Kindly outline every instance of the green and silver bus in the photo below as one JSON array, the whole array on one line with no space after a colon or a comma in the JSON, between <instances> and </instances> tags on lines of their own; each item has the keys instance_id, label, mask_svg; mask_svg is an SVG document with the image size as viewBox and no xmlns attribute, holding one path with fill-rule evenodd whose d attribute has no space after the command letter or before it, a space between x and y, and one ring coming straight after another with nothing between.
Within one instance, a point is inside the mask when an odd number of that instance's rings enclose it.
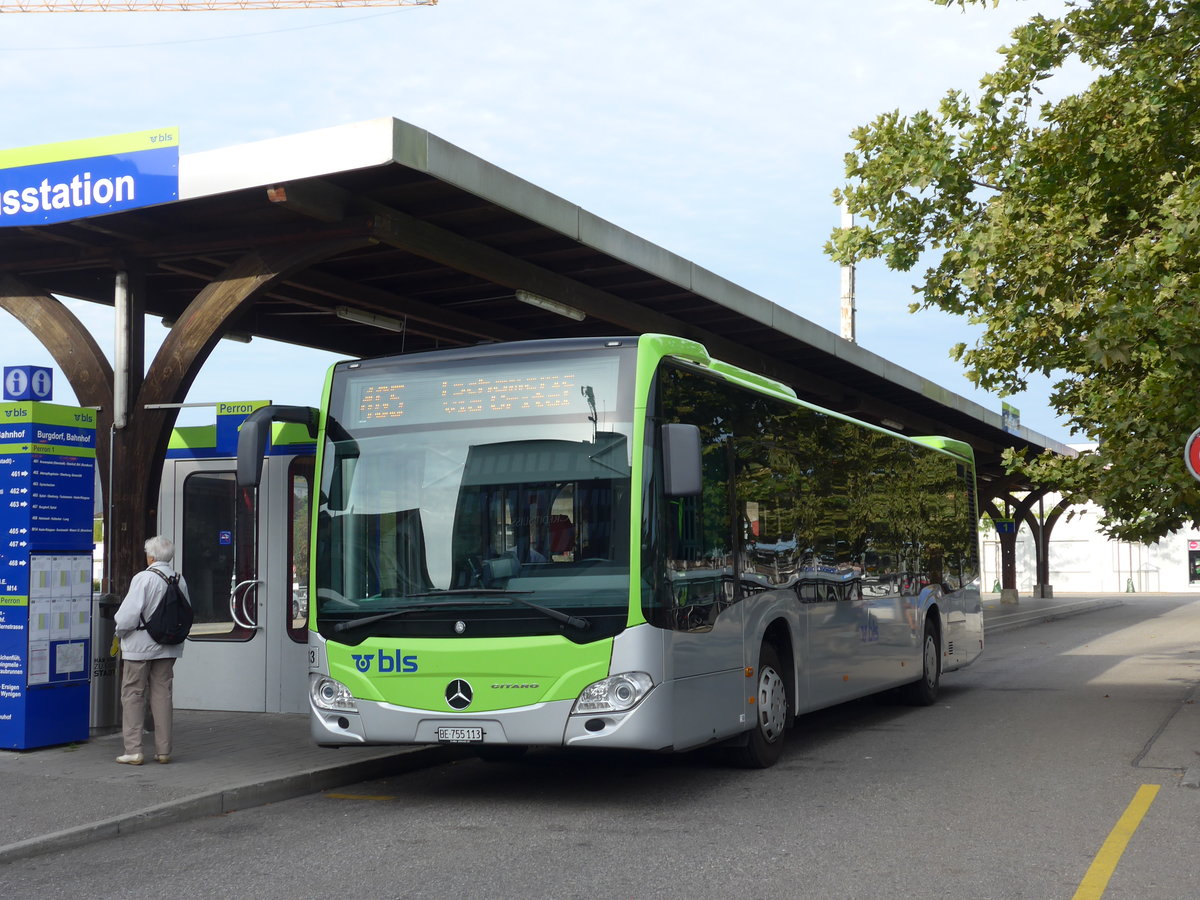
<instances>
[{"instance_id":1,"label":"green and silver bus","mask_svg":"<svg viewBox=\"0 0 1200 900\"><path fill-rule=\"evenodd\" d=\"M970 446L945 438L908 438L802 402L784 385L712 358L701 344L665 335L507 343L338 363L329 372L321 411L271 406L248 418L239 441L239 484L253 486L267 420L307 421L317 439L309 588L308 645L312 736L318 745L467 744L496 757L534 745L679 751L725 742L748 767L774 764L795 715L897 687L918 705L934 703L942 673L969 664L983 649L974 468Z\"/></svg>"}]
</instances>

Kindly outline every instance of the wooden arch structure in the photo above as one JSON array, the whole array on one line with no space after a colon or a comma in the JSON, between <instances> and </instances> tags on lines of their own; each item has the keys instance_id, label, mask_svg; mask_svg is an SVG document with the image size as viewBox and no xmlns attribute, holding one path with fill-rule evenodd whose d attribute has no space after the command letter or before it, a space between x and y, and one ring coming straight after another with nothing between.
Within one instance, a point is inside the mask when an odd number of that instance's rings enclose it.
<instances>
[{"instance_id":1,"label":"wooden arch structure","mask_svg":"<svg viewBox=\"0 0 1200 900\"><path fill-rule=\"evenodd\" d=\"M48 349L73 388L81 405L97 407L97 457L102 493L110 500L116 526L105 538L113 564L110 571L121 573L106 590L122 591L143 562L141 547L145 537L156 533L156 510L161 464L178 411L172 407L183 402L197 374L220 338L266 288L299 268L364 243L360 240L338 237L244 254L188 304L144 374L129 378L128 395L131 408L139 411L121 423L115 422L114 370L92 337L58 299L9 275L0 279L0 306L18 318ZM127 293L128 313L122 317L127 329L123 339L130 349L144 346L144 301L137 286ZM139 354L129 360L130 373L141 373L143 362ZM111 465L114 459L123 460L120 466Z\"/></svg>"}]
</instances>

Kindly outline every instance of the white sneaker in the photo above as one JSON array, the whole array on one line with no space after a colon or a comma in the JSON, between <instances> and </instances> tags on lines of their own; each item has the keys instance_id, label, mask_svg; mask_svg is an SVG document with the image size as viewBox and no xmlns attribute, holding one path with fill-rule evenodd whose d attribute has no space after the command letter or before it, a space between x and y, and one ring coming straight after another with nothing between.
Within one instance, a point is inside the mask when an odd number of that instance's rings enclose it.
<instances>
[{"instance_id":1,"label":"white sneaker","mask_svg":"<svg viewBox=\"0 0 1200 900\"><path fill-rule=\"evenodd\" d=\"M156 762L162 764L166 764L170 762L171 758L170 754L158 754L154 756Z\"/></svg>"},{"instance_id":2,"label":"white sneaker","mask_svg":"<svg viewBox=\"0 0 1200 900\"><path fill-rule=\"evenodd\" d=\"M124 754L116 758L116 762L120 764L137 765L143 765L143 755L139 753L140 754Z\"/></svg>"}]
</instances>

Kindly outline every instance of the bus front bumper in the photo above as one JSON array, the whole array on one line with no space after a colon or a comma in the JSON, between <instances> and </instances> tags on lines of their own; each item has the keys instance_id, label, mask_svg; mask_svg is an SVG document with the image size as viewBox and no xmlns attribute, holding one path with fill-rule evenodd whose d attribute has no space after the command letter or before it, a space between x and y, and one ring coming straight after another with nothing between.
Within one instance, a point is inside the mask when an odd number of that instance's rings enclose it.
<instances>
[{"instance_id":1,"label":"bus front bumper","mask_svg":"<svg viewBox=\"0 0 1200 900\"><path fill-rule=\"evenodd\" d=\"M434 744L463 744L583 747L658 750L673 750L671 702L671 684L658 684L633 708L628 711L570 715L575 701L563 700L472 715L468 713L452 714L403 707L381 702L356 700L357 711L337 711L314 706L310 698L312 741L321 746Z\"/></svg>"}]
</instances>

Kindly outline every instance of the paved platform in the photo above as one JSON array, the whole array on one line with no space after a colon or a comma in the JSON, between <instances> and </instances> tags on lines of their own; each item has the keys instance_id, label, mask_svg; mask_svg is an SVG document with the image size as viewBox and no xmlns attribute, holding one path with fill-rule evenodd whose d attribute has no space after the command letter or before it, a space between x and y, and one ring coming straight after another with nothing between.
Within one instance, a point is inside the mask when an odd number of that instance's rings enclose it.
<instances>
[{"instance_id":1,"label":"paved platform","mask_svg":"<svg viewBox=\"0 0 1200 900\"><path fill-rule=\"evenodd\" d=\"M1124 601L1121 595L1087 596L1079 595L1069 595L1045 599L1032 599L1022 598L1018 604L1002 604L999 594L985 594L983 600L985 619L985 634L997 634L1027 625L1040 623L1121 605Z\"/></svg>"},{"instance_id":2,"label":"paved platform","mask_svg":"<svg viewBox=\"0 0 1200 900\"><path fill-rule=\"evenodd\" d=\"M119 733L98 734L85 743L20 752L0 750L0 866L37 855L176 822L252 807L443 762L462 755L464 751L439 747L321 749L310 743L307 716L179 710L175 711L175 757L169 765L157 765L151 757L140 767L117 765L113 760L123 752ZM986 629L993 633L1121 604L1119 596L1023 600L1017 605L1001 604L998 596L984 595Z\"/></svg>"}]
</instances>

